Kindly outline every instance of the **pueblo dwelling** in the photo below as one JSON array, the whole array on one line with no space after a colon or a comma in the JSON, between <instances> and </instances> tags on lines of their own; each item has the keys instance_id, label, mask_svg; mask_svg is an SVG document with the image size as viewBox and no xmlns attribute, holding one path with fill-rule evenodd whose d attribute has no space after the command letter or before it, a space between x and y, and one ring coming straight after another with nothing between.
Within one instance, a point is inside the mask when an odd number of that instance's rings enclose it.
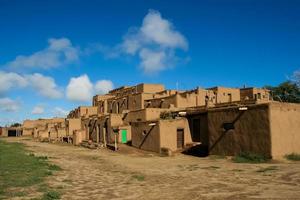
<instances>
[{"instance_id":1,"label":"pueblo dwelling","mask_svg":"<svg viewBox=\"0 0 300 200\"><path fill-rule=\"evenodd\" d=\"M241 152L251 152L261 154L270 157L280 157L292 153L300 153L300 104L277 102L273 101L269 91L261 88L234 88L216 87L204 89L200 88L186 91L168 90L162 84L140 84L135 86L125 86L115 89L104 95L97 95L93 97L91 106L81 106L71 111L66 118L41 119L37 120L25 120L21 130L23 136L29 135L40 140L59 141L71 142L75 145L85 144L108 147L122 143L144 150L167 154L174 152L188 152L193 150L199 155L217 154L224 155L235 155ZM2 131L3 136L7 135L7 131Z\"/></svg>"}]
</instances>

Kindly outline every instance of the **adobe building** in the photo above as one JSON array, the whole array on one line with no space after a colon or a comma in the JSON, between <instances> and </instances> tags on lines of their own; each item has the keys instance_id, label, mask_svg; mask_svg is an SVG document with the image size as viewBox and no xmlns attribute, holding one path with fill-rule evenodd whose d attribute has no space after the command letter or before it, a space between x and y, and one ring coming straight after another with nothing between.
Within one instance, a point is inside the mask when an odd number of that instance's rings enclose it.
<instances>
[{"instance_id":1,"label":"adobe building","mask_svg":"<svg viewBox=\"0 0 300 200\"><path fill-rule=\"evenodd\" d=\"M86 116L89 117L87 116L96 115L98 112L98 108L95 106L79 106L79 107L71 111L70 112L67 117L68 118L78 118Z\"/></svg>"},{"instance_id":2,"label":"adobe building","mask_svg":"<svg viewBox=\"0 0 300 200\"><path fill-rule=\"evenodd\" d=\"M23 135L23 127L19 126L20 127L0 127L0 137L19 137Z\"/></svg>"},{"instance_id":3,"label":"adobe building","mask_svg":"<svg viewBox=\"0 0 300 200\"><path fill-rule=\"evenodd\" d=\"M198 88L186 91L168 90L161 84L139 84L135 86L124 86L110 91L104 95L95 95L92 100L92 106L81 106L70 112L66 119L61 119L57 122L35 120L31 121L24 121L23 134L31 134L35 137L52 139L64 137L70 139L76 145L87 142L107 146L117 143L129 144L137 148L160 153L165 151L176 152L186 152L199 148L199 154L206 155L210 154L233 155L246 151L262 154L269 157L279 157L291 153L300 153L300 104L279 103L273 101L269 90L261 88L227 88L223 87L203 88Z\"/></svg>"},{"instance_id":4,"label":"adobe building","mask_svg":"<svg viewBox=\"0 0 300 200\"><path fill-rule=\"evenodd\" d=\"M31 136L35 138L42 139L46 138L49 139L57 140L66 135L65 126L65 119L63 118L52 118L50 119L46 119L28 120L24 120L23 125L23 135L26 136Z\"/></svg>"},{"instance_id":5,"label":"adobe building","mask_svg":"<svg viewBox=\"0 0 300 200\"><path fill-rule=\"evenodd\" d=\"M194 141L198 141L206 147L209 154L228 155L235 155L241 152L251 152L264 155L268 157L281 157L287 154L294 153L300 153L300 105L298 104L271 102L266 103L242 105L235 105L227 107L220 107L206 110L190 111L186 116L190 122L191 134Z\"/></svg>"}]
</instances>

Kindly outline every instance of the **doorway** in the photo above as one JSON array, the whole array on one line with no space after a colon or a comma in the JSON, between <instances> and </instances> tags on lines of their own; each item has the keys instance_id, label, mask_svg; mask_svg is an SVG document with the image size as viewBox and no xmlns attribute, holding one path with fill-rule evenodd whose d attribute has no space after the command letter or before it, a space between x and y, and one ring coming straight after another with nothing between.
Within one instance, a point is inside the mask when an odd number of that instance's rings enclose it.
<instances>
[{"instance_id":1,"label":"doorway","mask_svg":"<svg viewBox=\"0 0 300 200\"><path fill-rule=\"evenodd\" d=\"M208 155L209 140L208 129L208 123L207 114L208 113L204 112L202 113L194 114L187 117L188 118L189 126L190 128L192 141L195 142L200 143L195 146L192 147L185 152L187 154L197 156L204 157Z\"/></svg>"},{"instance_id":2,"label":"doorway","mask_svg":"<svg viewBox=\"0 0 300 200\"><path fill-rule=\"evenodd\" d=\"M16 137L17 135L17 131L15 130L8 130L8 137Z\"/></svg>"},{"instance_id":3,"label":"doorway","mask_svg":"<svg viewBox=\"0 0 300 200\"><path fill-rule=\"evenodd\" d=\"M177 129L177 149L182 149L184 146L184 129Z\"/></svg>"},{"instance_id":4,"label":"doorway","mask_svg":"<svg viewBox=\"0 0 300 200\"><path fill-rule=\"evenodd\" d=\"M123 143L127 143L127 131L128 130L124 129L122 130L121 131L121 142Z\"/></svg>"}]
</instances>

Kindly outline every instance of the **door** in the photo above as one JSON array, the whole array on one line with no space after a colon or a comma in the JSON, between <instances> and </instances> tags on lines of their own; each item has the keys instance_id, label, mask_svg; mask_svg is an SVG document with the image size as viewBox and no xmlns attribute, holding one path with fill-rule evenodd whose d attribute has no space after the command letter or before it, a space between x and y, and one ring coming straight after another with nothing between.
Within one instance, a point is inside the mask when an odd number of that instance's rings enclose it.
<instances>
[{"instance_id":1,"label":"door","mask_svg":"<svg viewBox=\"0 0 300 200\"><path fill-rule=\"evenodd\" d=\"M184 129L177 129L177 147L178 149L182 149L184 146Z\"/></svg>"},{"instance_id":2,"label":"door","mask_svg":"<svg viewBox=\"0 0 300 200\"><path fill-rule=\"evenodd\" d=\"M121 130L121 142L123 143L127 143L127 130Z\"/></svg>"}]
</instances>

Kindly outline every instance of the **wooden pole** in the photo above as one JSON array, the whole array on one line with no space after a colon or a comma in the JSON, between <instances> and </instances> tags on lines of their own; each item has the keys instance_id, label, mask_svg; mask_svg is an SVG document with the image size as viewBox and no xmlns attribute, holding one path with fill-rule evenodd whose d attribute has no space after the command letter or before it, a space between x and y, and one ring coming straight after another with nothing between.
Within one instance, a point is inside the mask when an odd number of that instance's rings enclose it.
<instances>
[{"instance_id":1,"label":"wooden pole","mask_svg":"<svg viewBox=\"0 0 300 200\"><path fill-rule=\"evenodd\" d=\"M115 151L117 151L117 133L114 133L115 137Z\"/></svg>"},{"instance_id":2,"label":"wooden pole","mask_svg":"<svg viewBox=\"0 0 300 200\"><path fill-rule=\"evenodd\" d=\"M106 140L106 128L104 126L103 131L103 135L104 147L108 146L106 144L107 141Z\"/></svg>"}]
</instances>

